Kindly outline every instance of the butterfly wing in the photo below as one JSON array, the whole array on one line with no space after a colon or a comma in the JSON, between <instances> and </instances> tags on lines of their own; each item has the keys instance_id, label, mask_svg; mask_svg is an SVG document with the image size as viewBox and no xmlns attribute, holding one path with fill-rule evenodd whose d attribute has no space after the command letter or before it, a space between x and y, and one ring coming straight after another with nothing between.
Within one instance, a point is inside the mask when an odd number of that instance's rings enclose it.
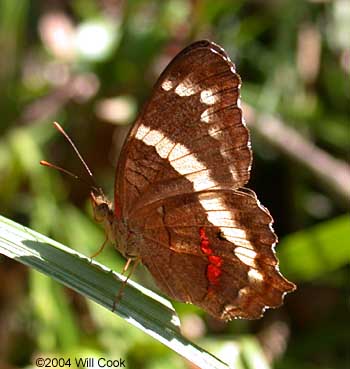
<instances>
[{"instance_id":1,"label":"butterfly wing","mask_svg":"<svg viewBox=\"0 0 350 369\"><path fill-rule=\"evenodd\" d=\"M228 320L236 317L253 319L260 317L266 307L276 307L281 305L284 294L293 290L295 286L281 275L278 270L278 263L271 245L275 245L276 237L271 228L272 218L266 209L258 202L254 193L249 190L240 190L220 189L171 197L144 208L134 215L130 225L133 229L138 229L142 235L143 246L140 251L141 260L148 268L162 291L175 299L196 304L217 318Z\"/></svg>"},{"instance_id":2,"label":"butterfly wing","mask_svg":"<svg viewBox=\"0 0 350 369\"><path fill-rule=\"evenodd\" d=\"M191 45L176 56L162 74L155 86L152 95L132 129L124 146L118 166L115 190L116 214L120 214L128 228L128 242L138 249L139 257L153 275L160 288L175 299L197 304L219 319L230 319L235 317L258 318L266 307L276 307L280 305L284 294L294 289L294 285L286 280L278 271L277 262L273 249L276 238L271 226L272 219L267 210L261 205L252 191L240 188L248 181L252 157L248 131L244 124L239 103L240 79L232 62L220 47L208 41L201 41Z\"/></svg>"},{"instance_id":3,"label":"butterfly wing","mask_svg":"<svg viewBox=\"0 0 350 369\"><path fill-rule=\"evenodd\" d=\"M115 196L116 208L120 208L124 218L128 218L128 213L159 199L181 193L206 190L221 185L239 188L248 181L251 162L251 154L248 131L243 122L239 101L240 78L235 71L235 67L221 47L208 41L199 41L189 46L176 56L161 75L155 86L151 97L133 127L123 148L116 176Z\"/></svg>"}]
</instances>

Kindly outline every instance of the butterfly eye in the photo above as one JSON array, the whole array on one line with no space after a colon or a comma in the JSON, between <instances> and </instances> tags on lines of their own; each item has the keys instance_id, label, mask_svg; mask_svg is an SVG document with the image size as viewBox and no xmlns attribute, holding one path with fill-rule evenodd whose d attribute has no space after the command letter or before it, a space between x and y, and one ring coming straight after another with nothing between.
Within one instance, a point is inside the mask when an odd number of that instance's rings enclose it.
<instances>
[{"instance_id":1,"label":"butterfly eye","mask_svg":"<svg viewBox=\"0 0 350 369\"><path fill-rule=\"evenodd\" d=\"M107 203L101 203L94 207L94 215L97 222L102 222L106 219L108 218L109 212L109 207Z\"/></svg>"}]
</instances>

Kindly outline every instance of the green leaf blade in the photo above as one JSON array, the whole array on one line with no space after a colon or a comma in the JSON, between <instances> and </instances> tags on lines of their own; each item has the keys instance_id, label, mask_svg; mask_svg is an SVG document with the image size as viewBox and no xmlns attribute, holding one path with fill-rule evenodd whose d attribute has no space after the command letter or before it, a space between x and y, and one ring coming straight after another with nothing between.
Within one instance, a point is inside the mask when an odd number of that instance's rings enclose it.
<instances>
[{"instance_id":1,"label":"green leaf blade","mask_svg":"<svg viewBox=\"0 0 350 369\"><path fill-rule=\"evenodd\" d=\"M18 261L47 275L108 309L112 310L116 296L123 283L123 277L97 262L51 239L6 218L0 216L0 253ZM114 312L133 325L164 344L201 368L228 368L228 366L214 356L185 339L179 332L179 320L172 306L167 300L132 281L128 281L123 293L123 297L117 305Z\"/></svg>"}]
</instances>

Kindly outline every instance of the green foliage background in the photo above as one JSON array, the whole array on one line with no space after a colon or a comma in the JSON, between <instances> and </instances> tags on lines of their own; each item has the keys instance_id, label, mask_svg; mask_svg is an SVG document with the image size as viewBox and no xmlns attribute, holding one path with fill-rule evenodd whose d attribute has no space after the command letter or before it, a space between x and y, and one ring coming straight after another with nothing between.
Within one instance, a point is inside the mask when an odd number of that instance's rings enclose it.
<instances>
[{"instance_id":1,"label":"green foliage background","mask_svg":"<svg viewBox=\"0 0 350 369\"><path fill-rule=\"evenodd\" d=\"M346 161L349 157L349 114L350 4L346 1L254 1L204 0L136 1L90 0L17 2L10 0L1 0L0 8L0 213L89 255L101 245L105 234L92 220L87 188L81 184L37 165L40 159L46 159L81 174L82 167L64 140L52 127L52 121L59 121L74 140L93 171L99 184L109 193L113 194L114 168L123 139L161 70L175 53L194 40L208 38L222 45L236 64L243 81L241 98L259 113L278 116L288 125L336 159ZM275 229L281 240L277 248L283 273L298 285L298 290L286 298L285 305L276 311L268 311L260 321L235 321L223 326L192 306L175 304L186 332L195 334L192 339L223 359L243 368L273 368L286 369L345 368L349 363L347 348L349 340L349 255L350 221L346 212L349 205L324 186L306 168L302 168L252 131L254 164L250 184L275 218ZM126 358L128 368L177 368L190 367L183 359L114 315L57 284L48 278L0 255L0 368L35 368L35 357L89 357ZM97 259L119 272L124 262L111 247ZM134 277L141 283L154 288L153 282L141 267ZM87 32L92 29L98 40Z\"/></svg>"}]
</instances>

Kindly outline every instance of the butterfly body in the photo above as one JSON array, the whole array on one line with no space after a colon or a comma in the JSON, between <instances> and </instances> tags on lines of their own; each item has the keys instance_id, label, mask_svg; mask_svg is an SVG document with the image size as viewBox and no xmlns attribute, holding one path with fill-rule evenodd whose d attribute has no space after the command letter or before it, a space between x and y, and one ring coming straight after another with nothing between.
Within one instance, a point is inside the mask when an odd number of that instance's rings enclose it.
<instances>
[{"instance_id":1,"label":"butterfly body","mask_svg":"<svg viewBox=\"0 0 350 369\"><path fill-rule=\"evenodd\" d=\"M130 257L127 251L131 249L128 247L127 238L127 227L125 223L121 218L116 216L112 203L107 199L100 188L96 190L92 190L90 194L93 211L94 218L96 222L101 223L104 229L105 229L106 239L110 242L117 247L118 251L126 258Z\"/></svg>"},{"instance_id":2,"label":"butterfly body","mask_svg":"<svg viewBox=\"0 0 350 369\"><path fill-rule=\"evenodd\" d=\"M241 82L234 65L221 47L209 41L200 41L191 45L178 54L164 71L155 86L151 97L133 126L123 147L116 174L114 206L101 193L91 193L95 219L104 225L108 238L126 258L139 259L148 268L162 291L177 300L196 304L217 318L227 320L238 317L253 319L261 316L266 307L276 307L282 304L284 294L295 289L294 284L288 281L279 273L274 248L277 238L272 228L272 218L268 211L258 200L254 192L243 187L249 179L252 157L249 134L243 120L239 100L239 90Z\"/></svg>"}]
</instances>

